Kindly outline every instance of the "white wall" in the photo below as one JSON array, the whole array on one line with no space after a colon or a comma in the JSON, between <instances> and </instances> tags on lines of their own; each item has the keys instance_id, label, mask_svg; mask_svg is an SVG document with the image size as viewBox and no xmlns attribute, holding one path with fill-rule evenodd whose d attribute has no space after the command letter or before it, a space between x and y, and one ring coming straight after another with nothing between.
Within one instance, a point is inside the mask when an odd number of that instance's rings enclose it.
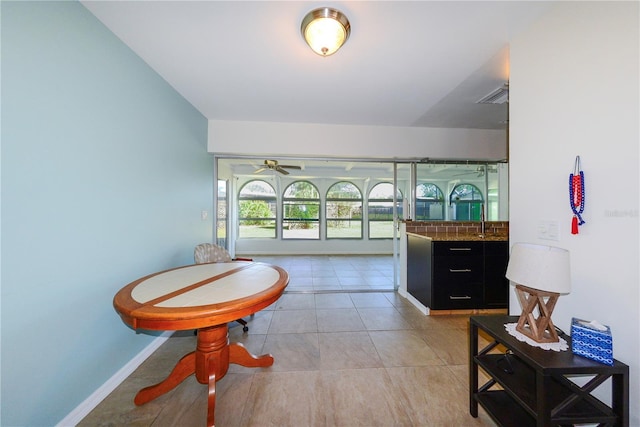
<instances>
[{"instance_id":1,"label":"white wall","mask_svg":"<svg viewBox=\"0 0 640 427\"><path fill-rule=\"evenodd\" d=\"M439 158L458 159L499 160L506 158L506 133L501 130L416 128L282 123L217 121L209 120L208 151L217 154L236 154L282 156L382 159Z\"/></svg>"},{"instance_id":2,"label":"white wall","mask_svg":"<svg viewBox=\"0 0 640 427\"><path fill-rule=\"evenodd\" d=\"M565 331L569 331L571 318L596 319L612 328L615 357L630 366L631 380L631 426L640 426L640 392L638 379L640 375L639 210L639 40L639 2L564 2L513 41L511 48L510 107L510 242L528 242L553 245L568 249L571 253L572 293L560 298L553 315L554 322ZM568 199L568 178L577 155L581 156L586 188L585 223L577 235L570 234L571 212ZM546 220L559 221L560 235L558 242L538 239L538 223ZM511 298L511 313L518 314L521 310L515 298Z\"/></svg>"}]
</instances>

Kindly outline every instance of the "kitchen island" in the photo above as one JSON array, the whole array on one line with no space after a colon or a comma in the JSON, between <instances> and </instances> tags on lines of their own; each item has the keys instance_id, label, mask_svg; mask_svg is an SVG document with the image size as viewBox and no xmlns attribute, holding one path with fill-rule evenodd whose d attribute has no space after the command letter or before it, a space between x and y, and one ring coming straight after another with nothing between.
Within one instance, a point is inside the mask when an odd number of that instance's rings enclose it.
<instances>
[{"instance_id":1,"label":"kitchen island","mask_svg":"<svg viewBox=\"0 0 640 427\"><path fill-rule=\"evenodd\" d=\"M473 313L505 313L508 306L509 283L505 276L509 253L508 232L508 222L492 222L483 224L471 222L437 222L429 223L409 221L403 224L401 236L401 282L398 292L426 314Z\"/></svg>"}]
</instances>

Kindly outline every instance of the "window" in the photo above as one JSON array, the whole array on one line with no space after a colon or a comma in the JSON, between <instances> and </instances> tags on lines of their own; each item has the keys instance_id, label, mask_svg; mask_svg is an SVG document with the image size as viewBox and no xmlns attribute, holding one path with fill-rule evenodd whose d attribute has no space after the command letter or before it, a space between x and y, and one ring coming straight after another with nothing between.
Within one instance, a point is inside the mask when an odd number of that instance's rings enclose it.
<instances>
[{"instance_id":1,"label":"window","mask_svg":"<svg viewBox=\"0 0 640 427\"><path fill-rule=\"evenodd\" d=\"M227 248L227 238L228 216L227 199L228 181L224 180L218 180L217 191L217 208L216 239L216 243L220 246Z\"/></svg>"},{"instance_id":2,"label":"window","mask_svg":"<svg viewBox=\"0 0 640 427\"><path fill-rule=\"evenodd\" d=\"M342 181L331 186L327 192L325 213L326 217L326 235L327 239L336 238L362 238L362 196L360 191L353 183Z\"/></svg>"},{"instance_id":3,"label":"window","mask_svg":"<svg viewBox=\"0 0 640 427\"><path fill-rule=\"evenodd\" d=\"M239 227L238 238L276 238L276 194L272 186L267 182L260 180L248 181L240 190L238 201L238 221Z\"/></svg>"},{"instance_id":4,"label":"window","mask_svg":"<svg viewBox=\"0 0 640 427\"><path fill-rule=\"evenodd\" d=\"M284 191L283 204L283 216L282 223L283 227L282 236L283 239L320 239L319 224L319 218L320 204L319 193L316 187L308 181L296 181L288 186Z\"/></svg>"},{"instance_id":5,"label":"window","mask_svg":"<svg viewBox=\"0 0 640 427\"><path fill-rule=\"evenodd\" d=\"M421 183L416 186L416 220L420 221L439 220L444 220L444 195L440 188L434 184L430 183Z\"/></svg>"},{"instance_id":6,"label":"window","mask_svg":"<svg viewBox=\"0 0 640 427\"><path fill-rule=\"evenodd\" d=\"M482 194L478 188L472 184L457 184L451 193L449 202L452 208L452 212L451 219L457 221L469 221L467 220L477 221L481 220L481 213L484 201Z\"/></svg>"},{"instance_id":7,"label":"window","mask_svg":"<svg viewBox=\"0 0 640 427\"><path fill-rule=\"evenodd\" d=\"M368 215L369 239L392 238L393 234L394 221L393 214L393 184L389 183L379 183L372 188L369 194L367 211ZM401 205L402 195L398 190L397 199L397 204L398 214L401 215L402 208Z\"/></svg>"}]
</instances>

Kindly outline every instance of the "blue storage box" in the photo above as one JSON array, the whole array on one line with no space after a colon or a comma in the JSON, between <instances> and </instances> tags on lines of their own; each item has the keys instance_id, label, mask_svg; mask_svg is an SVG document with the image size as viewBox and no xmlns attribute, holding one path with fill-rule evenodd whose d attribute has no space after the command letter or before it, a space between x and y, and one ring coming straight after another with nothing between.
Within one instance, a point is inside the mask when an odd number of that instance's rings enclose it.
<instances>
[{"instance_id":1,"label":"blue storage box","mask_svg":"<svg viewBox=\"0 0 640 427\"><path fill-rule=\"evenodd\" d=\"M608 365L613 365L613 342L610 327L596 323L598 322L591 322L576 318L572 318L571 330L572 348L573 353L593 360Z\"/></svg>"}]
</instances>

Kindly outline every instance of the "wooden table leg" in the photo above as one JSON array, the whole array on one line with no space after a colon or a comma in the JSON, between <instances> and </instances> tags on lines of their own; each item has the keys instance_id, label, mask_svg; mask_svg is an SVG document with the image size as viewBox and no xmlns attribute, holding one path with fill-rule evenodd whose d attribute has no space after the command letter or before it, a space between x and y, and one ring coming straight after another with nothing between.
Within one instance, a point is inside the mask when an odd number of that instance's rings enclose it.
<instances>
[{"instance_id":1,"label":"wooden table leg","mask_svg":"<svg viewBox=\"0 0 640 427\"><path fill-rule=\"evenodd\" d=\"M215 391L216 381L220 380L227 373L229 364L229 353L228 330L227 324L198 329L198 338L196 350L195 367L195 373L197 381L208 386L207 426L210 427L214 426L215 397Z\"/></svg>"},{"instance_id":2,"label":"wooden table leg","mask_svg":"<svg viewBox=\"0 0 640 427\"><path fill-rule=\"evenodd\" d=\"M208 388L208 396L207 419L207 427L214 427L215 398L216 376L215 372L211 372L209 377Z\"/></svg>"},{"instance_id":3,"label":"wooden table leg","mask_svg":"<svg viewBox=\"0 0 640 427\"><path fill-rule=\"evenodd\" d=\"M176 365L167 378L158 384L141 389L134 398L134 403L137 405L142 405L166 393L174 388L189 376L195 372L195 364L196 356L195 352L191 352L183 357Z\"/></svg>"},{"instance_id":4,"label":"wooden table leg","mask_svg":"<svg viewBox=\"0 0 640 427\"><path fill-rule=\"evenodd\" d=\"M229 345L229 362L232 363L247 367L268 367L273 365L274 359L271 354L260 355L262 356L256 356L252 354L240 343L233 343Z\"/></svg>"},{"instance_id":5,"label":"wooden table leg","mask_svg":"<svg viewBox=\"0 0 640 427\"><path fill-rule=\"evenodd\" d=\"M184 356L177 364L167 378L160 383L140 390L134 399L135 405L141 405L148 402L173 389L190 375L194 374L199 383L208 385L207 425L210 427L214 425L215 396L215 383L226 375L230 362L247 367L267 367L272 365L274 361L273 357L269 354L254 356L240 343L229 344L228 337L228 328L227 324L198 329L196 350Z\"/></svg>"}]
</instances>

